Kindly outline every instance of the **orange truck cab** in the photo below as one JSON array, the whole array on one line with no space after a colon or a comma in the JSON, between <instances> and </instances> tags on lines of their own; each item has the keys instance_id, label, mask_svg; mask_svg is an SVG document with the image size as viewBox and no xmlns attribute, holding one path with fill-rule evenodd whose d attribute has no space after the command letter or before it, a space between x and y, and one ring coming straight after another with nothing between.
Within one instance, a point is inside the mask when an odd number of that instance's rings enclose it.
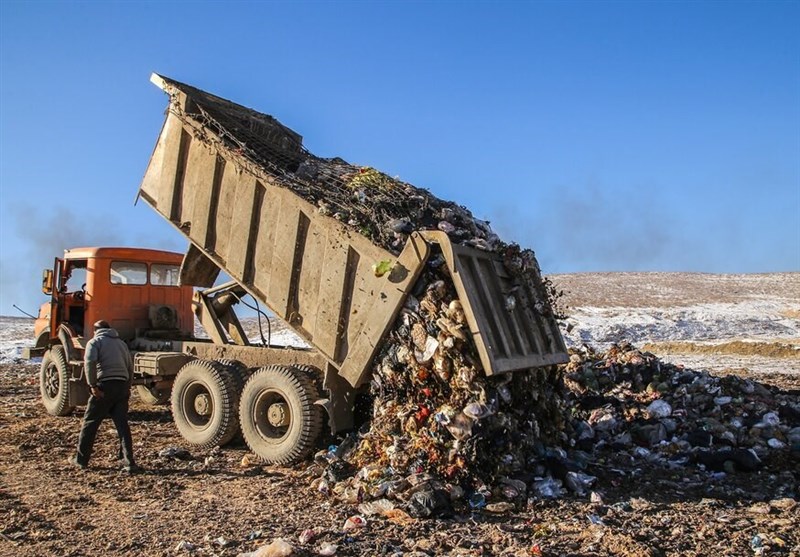
<instances>
[{"instance_id":1,"label":"orange truck cab","mask_svg":"<svg viewBox=\"0 0 800 557\"><path fill-rule=\"evenodd\" d=\"M93 247L66 250L63 259L56 258L53 270L45 270L43 277L43 292L51 296L51 300L41 306L34 328L37 348L46 348L50 342L58 342L60 326L68 327L73 346L79 351L91 337L93 323L104 318L119 332L121 338L130 341L141 331L153 329L171 330L185 337L193 334L192 286L178 286L178 276L183 255L159 250L133 248Z\"/></svg>"},{"instance_id":2,"label":"orange truck cab","mask_svg":"<svg viewBox=\"0 0 800 557\"><path fill-rule=\"evenodd\" d=\"M76 405L84 404L88 396L82 362L84 349L93 334L93 323L105 319L135 351L136 342L158 340L163 346L172 341L193 339L194 319L192 308L193 287L178 285L182 254L158 250L123 247L89 247L66 250L63 258L56 258L53 269L46 269L43 274L42 291L50 296L50 301L42 305L34 325L35 346L26 350L26 357L43 357L40 384L44 403L50 414L65 415ZM135 373L134 383L157 394L153 388L154 380L150 376L149 384ZM142 367L142 359L134 353L135 370Z\"/></svg>"}]
</instances>

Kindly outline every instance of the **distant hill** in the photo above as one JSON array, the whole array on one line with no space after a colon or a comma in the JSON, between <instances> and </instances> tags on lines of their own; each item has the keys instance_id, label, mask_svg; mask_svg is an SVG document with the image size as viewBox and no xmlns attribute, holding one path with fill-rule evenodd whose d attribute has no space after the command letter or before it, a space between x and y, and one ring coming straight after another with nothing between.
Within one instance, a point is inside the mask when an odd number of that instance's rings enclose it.
<instances>
[{"instance_id":1,"label":"distant hill","mask_svg":"<svg viewBox=\"0 0 800 557\"><path fill-rule=\"evenodd\" d=\"M569 346L603 346L625 340L659 355L664 359L696 369L708 369L718 372L743 370L761 375L777 373L800 377L800 273L739 274L665 273L581 273L549 276L554 284L565 292L562 300L567 317L563 333Z\"/></svg>"},{"instance_id":2,"label":"distant hill","mask_svg":"<svg viewBox=\"0 0 800 557\"><path fill-rule=\"evenodd\" d=\"M787 306L800 306L800 273L738 274L673 273L650 272L612 272L608 273L582 273L549 275L550 279L565 292L565 300L568 305L574 307L670 307L712 303L729 303L768 298L786 301Z\"/></svg>"}]
</instances>

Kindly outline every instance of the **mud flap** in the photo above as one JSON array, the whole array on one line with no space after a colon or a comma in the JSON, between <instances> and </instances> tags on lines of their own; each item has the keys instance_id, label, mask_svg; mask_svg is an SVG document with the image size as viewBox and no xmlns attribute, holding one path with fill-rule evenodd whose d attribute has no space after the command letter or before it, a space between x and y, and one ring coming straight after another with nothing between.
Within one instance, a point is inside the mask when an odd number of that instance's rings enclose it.
<instances>
[{"instance_id":1,"label":"mud flap","mask_svg":"<svg viewBox=\"0 0 800 557\"><path fill-rule=\"evenodd\" d=\"M69 406L82 406L87 404L90 394L88 387L82 376L79 378L71 378L69 382Z\"/></svg>"},{"instance_id":2,"label":"mud flap","mask_svg":"<svg viewBox=\"0 0 800 557\"><path fill-rule=\"evenodd\" d=\"M356 390L344 378L340 377L333 366L328 365L325 374L323 388L328 394L330 398L320 400L315 403L323 407L328 414L330 431L334 434L338 432L352 430L354 423L354 405Z\"/></svg>"}]
</instances>

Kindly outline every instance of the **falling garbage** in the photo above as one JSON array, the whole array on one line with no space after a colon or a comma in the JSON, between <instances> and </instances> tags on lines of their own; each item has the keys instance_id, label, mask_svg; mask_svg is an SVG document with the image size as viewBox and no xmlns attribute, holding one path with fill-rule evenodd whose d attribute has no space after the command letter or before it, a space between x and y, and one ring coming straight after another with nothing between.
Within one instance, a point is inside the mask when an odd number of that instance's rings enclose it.
<instances>
[{"instance_id":1,"label":"falling garbage","mask_svg":"<svg viewBox=\"0 0 800 557\"><path fill-rule=\"evenodd\" d=\"M410 300L378 358L370 391L373 405L371 420L343 443L340 450L326 452L324 477L332 483L331 497L357 504L364 515L371 514L370 501L391 503L411 519L442 517L455 513L482 512L502 514L528 502L572 496L603 504L599 481L592 471L593 462L607 454L666 467L694 467L709 474L750 473L759 469L769 451L788 451L799 435L797 418L781 420L799 409L795 400L750 380L732 376L718 377L669 364L623 341L600 353L586 347L571 352L570 362L557 369L490 379L480 373L473 354L443 327L442 318L457 323L455 295L445 278L432 269L421 289ZM437 342L432 355L423 353L431 337Z\"/></svg>"},{"instance_id":2,"label":"falling garbage","mask_svg":"<svg viewBox=\"0 0 800 557\"><path fill-rule=\"evenodd\" d=\"M368 166L352 164L340 158L320 158L304 149L301 136L269 117L156 74L153 80L170 95L169 120L196 131L191 135L236 169L253 175L259 184L293 193L305 219L345 230L340 238L360 234L378 248L366 263L375 277L383 277L390 285L401 282L413 267L413 278L398 290L396 322L383 324L379 337L340 347L343 370L355 354L366 354L364 376L373 413L354 435L348 448L319 456L329 463L313 488L352 506L386 496L399 502L411 517L447 516L453 504L468 503L479 509L503 501L501 478L518 479L551 446L559 444L566 424L560 374L554 365L567 357L555 317L560 315L557 290L542 274L533 251L502 241L487 222L476 217L465 207ZM485 284L465 286L459 266L469 264L452 253L468 254L476 269L474 279ZM417 267L405 266L402 254L421 249L416 243L425 237L440 239L425 243L425 253ZM353 313L378 310L360 303L342 308ZM145 180L146 185L173 187L174 183ZM497 328L494 342L481 327ZM233 272L230 277L249 285L250 280ZM192 239L192 226L181 228ZM353 275L359 286L367 278ZM191 107L179 99L192 98ZM482 314L499 311L490 319ZM252 122L248 132L241 123Z\"/></svg>"}]
</instances>

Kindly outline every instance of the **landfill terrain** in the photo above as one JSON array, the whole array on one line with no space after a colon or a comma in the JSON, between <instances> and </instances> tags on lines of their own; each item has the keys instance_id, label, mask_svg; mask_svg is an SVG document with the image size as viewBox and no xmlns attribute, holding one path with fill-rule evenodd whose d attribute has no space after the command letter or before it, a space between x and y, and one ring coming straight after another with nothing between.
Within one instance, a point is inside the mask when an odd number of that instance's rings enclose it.
<instances>
[{"instance_id":1,"label":"landfill terrain","mask_svg":"<svg viewBox=\"0 0 800 557\"><path fill-rule=\"evenodd\" d=\"M69 467L81 421L79 410L64 419L47 415L38 398L38 364L19 360L18 353L32 335L32 320L0 317L0 556L213 555L429 555L584 555L800 555L800 274L718 275L619 273L553 276L553 285L565 291L563 329L572 360L558 369L561 434L555 442L530 446L534 455L523 472L468 489L418 473L394 482L382 482L374 464L357 469L358 455L342 461L337 456L348 439L330 436L321 440L316 457L293 467L263 466L240 440L221 449L199 451L187 446L171 421L169 407L149 407L132 398L131 425L141 474L126 475L116 462L117 440L111 424L102 425L89 471ZM436 423L432 414L425 426L406 432L412 437L457 423ZM367 407L364 420L376 413Z\"/></svg>"}]
</instances>

